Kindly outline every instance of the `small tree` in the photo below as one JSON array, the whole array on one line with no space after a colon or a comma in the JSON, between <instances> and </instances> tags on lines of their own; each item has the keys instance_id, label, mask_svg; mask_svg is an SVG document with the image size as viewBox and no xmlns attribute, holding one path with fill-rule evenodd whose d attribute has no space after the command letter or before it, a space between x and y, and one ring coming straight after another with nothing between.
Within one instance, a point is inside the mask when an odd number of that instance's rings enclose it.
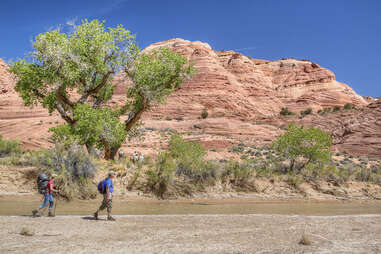
<instances>
[{"instance_id":1,"label":"small tree","mask_svg":"<svg viewBox=\"0 0 381 254\"><path fill-rule=\"evenodd\" d=\"M52 129L55 139L67 142L76 141L90 149L95 145L104 149L106 159L113 159L125 139L126 135L139 120L142 114L153 103L164 103L167 95L171 93L196 71L185 58L166 48L160 48L149 53L139 53L139 49L134 42L134 36L120 25L115 28L104 28L104 22L83 20L81 25L75 26L73 33L63 33L58 29L38 35L33 45L35 51L31 53L31 61L21 60L13 63L10 69L18 78L15 90L19 92L26 105L30 106L39 104L48 109L50 113L56 110L67 123ZM128 88L126 104L118 108L107 108L106 103L112 98L114 87L111 82L114 75L123 70L134 84ZM128 118L124 123L120 122L120 117L128 113Z\"/></svg>"},{"instance_id":2,"label":"small tree","mask_svg":"<svg viewBox=\"0 0 381 254\"><path fill-rule=\"evenodd\" d=\"M296 164L300 162L300 166L296 169L299 171L303 168L310 163L317 162L325 162L329 161L331 157L331 153L329 149L332 144L332 138L325 132L317 128L310 128L308 129L300 128L295 124L290 124L288 130L282 135L278 137L276 141L273 142L272 147L278 152L290 160L290 165L289 170L292 171L295 169Z\"/></svg>"}]
</instances>

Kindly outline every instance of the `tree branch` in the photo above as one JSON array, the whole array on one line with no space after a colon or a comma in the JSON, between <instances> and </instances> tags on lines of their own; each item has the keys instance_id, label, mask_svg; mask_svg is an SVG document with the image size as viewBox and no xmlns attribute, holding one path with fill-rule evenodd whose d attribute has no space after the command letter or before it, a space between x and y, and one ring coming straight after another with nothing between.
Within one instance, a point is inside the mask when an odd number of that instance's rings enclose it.
<instances>
[{"instance_id":1,"label":"tree branch","mask_svg":"<svg viewBox=\"0 0 381 254\"><path fill-rule=\"evenodd\" d=\"M83 104L91 94L95 94L96 93L106 84L108 79L112 73L114 73L113 71L109 71L106 75L103 76L102 82L95 87L95 88L85 91L83 95L81 97L77 102L80 104Z\"/></svg>"},{"instance_id":2,"label":"tree branch","mask_svg":"<svg viewBox=\"0 0 381 254\"><path fill-rule=\"evenodd\" d=\"M58 99L63 103L71 107L72 108L74 107L74 103L69 100L63 93L63 86L61 86L56 93L56 95L57 99Z\"/></svg>"},{"instance_id":3,"label":"tree branch","mask_svg":"<svg viewBox=\"0 0 381 254\"><path fill-rule=\"evenodd\" d=\"M62 104L61 103L57 103L56 107L58 112L59 112L61 116L66 122L70 124L74 124L75 122L67 113Z\"/></svg>"}]
</instances>

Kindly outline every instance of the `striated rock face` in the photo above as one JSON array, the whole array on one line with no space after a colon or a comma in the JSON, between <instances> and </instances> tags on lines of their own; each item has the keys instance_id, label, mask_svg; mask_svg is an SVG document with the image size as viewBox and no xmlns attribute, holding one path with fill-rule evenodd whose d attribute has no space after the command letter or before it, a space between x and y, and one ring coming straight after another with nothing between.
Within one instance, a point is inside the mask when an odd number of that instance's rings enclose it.
<instances>
[{"instance_id":1,"label":"striated rock face","mask_svg":"<svg viewBox=\"0 0 381 254\"><path fill-rule=\"evenodd\" d=\"M379 119L377 115L379 104L358 95L348 86L335 80L335 74L317 64L306 60L285 59L273 61L252 59L232 51L215 51L208 44L200 42L192 42L180 39L173 39L151 45L144 50L148 52L158 47L168 47L186 57L195 64L199 71L192 79L183 84L181 88L169 96L165 105L156 105L143 115L143 121L149 129L164 130L173 129L185 135L187 139L200 141L205 147L219 149L214 158L226 158L226 148L243 141L247 143L258 144L268 143L284 131L284 126L290 121L296 121L308 125L318 126L332 133L336 138L336 149L349 152L363 153L381 157ZM0 89L0 133L9 138L18 138L22 140L26 148L47 147L50 143L48 129L63 121L55 114L49 116L47 110L37 107L31 109L23 106L23 102L13 90L15 81L7 71L7 65L0 61L0 80L5 86L5 92ZM336 106L342 106L347 103L355 104L360 110L324 116L314 114L301 119L294 117L284 119L278 116L282 107L288 107L290 111L297 112L311 107L315 112L319 109ZM129 152L138 149L144 152L158 151L166 145L162 135L153 132L146 134L144 142L130 142L123 148ZM115 94L111 102L112 106L124 102L126 87L132 83L122 74L117 74L112 82L116 85ZM207 108L209 115L207 119L200 119L202 108ZM182 116L181 120L169 120L164 118L175 118Z\"/></svg>"},{"instance_id":2,"label":"striated rock face","mask_svg":"<svg viewBox=\"0 0 381 254\"><path fill-rule=\"evenodd\" d=\"M376 157L381 158L381 100L378 100L359 110L353 110L346 112L328 114L319 119L313 119L309 124L323 129L331 133L334 138L334 143L338 151L349 151L352 153L372 157Z\"/></svg>"},{"instance_id":3,"label":"striated rock face","mask_svg":"<svg viewBox=\"0 0 381 254\"><path fill-rule=\"evenodd\" d=\"M312 62L289 59L273 61L250 59L243 55L232 51L214 51L208 44L199 42L192 42L180 39L175 39L151 45L144 50L149 51L158 47L168 47L186 57L195 64L199 71L192 80L186 83L168 99L167 104L158 107L152 111L152 116L166 115L192 117L199 116L202 108L207 108L211 117L221 117L238 118L246 121L266 117L277 117L282 107L287 107L292 111L298 112L309 107L317 109L350 103L360 106L368 105L368 102L358 95L348 86L335 80L335 75L330 71ZM122 92L124 86L129 84L121 76L117 76L115 82L118 86L117 92Z\"/></svg>"},{"instance_id":4,"label":"striated rock face","mask_svg":"<svg viewBox=\"0 0 381 254\"><path fill-rule=\"evenodd\" d=\"M7 138L21 140L25 149L37 149L41 147L47 147L49 144L50 133L48 133L48 129L59 122L63 122L57 114L49 115L47 110L39 106L31 108L24 106L23 100L22 100L14 89L16 81L12 74L8 72L8 66L4 61L0 59L0 134Z\"/></svg>"}]
</instances>

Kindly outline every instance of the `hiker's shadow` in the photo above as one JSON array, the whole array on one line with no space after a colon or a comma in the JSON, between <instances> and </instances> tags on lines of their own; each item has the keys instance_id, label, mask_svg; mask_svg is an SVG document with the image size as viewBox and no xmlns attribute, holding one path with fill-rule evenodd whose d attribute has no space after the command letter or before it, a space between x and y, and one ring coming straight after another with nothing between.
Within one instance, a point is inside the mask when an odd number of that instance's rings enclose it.
<instances>
[{"instance_id":1,"label":"hiker's shadow","mask_svg":"<svg viewBox=\"0 0 381 254\"><path fill-rule=\"evenodd\" d=\"M86 220L90 220L94 221L99 220L97 221L107 220L105 219L100 218L96 219L92 216L83 216L85 217L81 217L81 219Z\"/></svg>"}]
</instances>

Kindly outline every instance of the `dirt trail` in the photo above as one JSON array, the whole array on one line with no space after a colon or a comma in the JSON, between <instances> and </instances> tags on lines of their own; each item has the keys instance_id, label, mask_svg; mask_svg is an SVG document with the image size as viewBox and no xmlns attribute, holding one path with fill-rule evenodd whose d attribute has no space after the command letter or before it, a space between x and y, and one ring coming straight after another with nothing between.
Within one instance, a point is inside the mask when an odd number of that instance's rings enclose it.
<instances>
[{"instance_id":1,"label":"dirt trail","mask_svg":"<svg viewBox=\"0 0 381 254\"><path fill-rule=\"evenodd\" d=\"M10 217L0 217L0 240L0 253L45 253L53 251L57 253L312 253L381 253L381 215L333 216L320 217L314 216L259 215L147 215L143 216L133 215L129 216L117 216L117 222L95 221L88 217L75 216L50 218ZM307 246L298 244L304 231L313 244ZM34 232L34 236L24 236L19 234L24 226Z\"/></svg>"}]
</instances>

